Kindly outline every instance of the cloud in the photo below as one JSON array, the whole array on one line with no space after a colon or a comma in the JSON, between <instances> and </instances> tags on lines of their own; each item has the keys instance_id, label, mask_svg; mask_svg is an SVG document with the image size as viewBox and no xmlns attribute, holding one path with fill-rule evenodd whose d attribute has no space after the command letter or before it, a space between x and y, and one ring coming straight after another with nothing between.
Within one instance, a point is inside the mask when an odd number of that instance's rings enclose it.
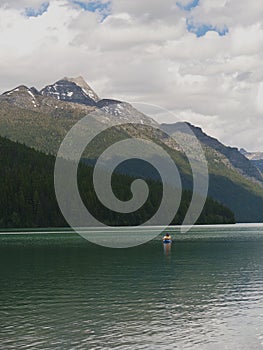
<instances>
[{"instance_id":1,"label":"cloud","mask_svg":"<svg viewBox=\"0 0 263 350\"><path fill-rule=\"evenodd\" d=\"M74 4L78 6L86 11L99 13L101 17L101 21L108 17L111 11L111 1L103 0L81 0L83 1L76 0L72 0L72 4Z\"/></svg>"},{"instance_id":2,"label":"cloud","mask_svg":"<svg viewBox=\"0 0 263 350\"><path fill-rule=\"evenodd\" d=\"M185 11L190 11L194 8L199 5L200 1L201 0L190 0L192 1L186 0L182 0L177 2L177 6L181 9Z\"/></svg>"},{"instance_id":3,"label":"cloud","mask_svg":"<svg viewBox=\"0 0 263 350\"><path fill-rule=\"evenodd\" d=\"M39 8L35 9L36 8L29 7L25 9L25 15L28 17L36 17L40 16L48 10L49 4L47 1L46 3L42 3Z\"/></svg>"},{"instance_id":4,"label":"cloud","mask_svg":"<svg viewBox=\"0 0 263 350\"><path fill-rule=\"evenodd\" d=\"M207 32L212 31L216 32L221 36L222 36L226 35L229 31L227 27L219 28L215 26L211 25L203 24L199 24L195 23L192 19L187 19L187 28L189 32L194 33L195 33L197 37L201 37L205 35L206 35Z\"/></svg>"},{"instance_id":5,"label":"cloud","mask_svg":"<svg viewBox=\"0 0 263 350\"><path fill-rule=\"evenodd\" d=\"M130 101L139 101L157 104L173 111L177 116L200 126L210 133L228 144L242 146L250 150L262 149L263 140L261 99L263 79L262 63L263 59L263 25L260 2L253 0L249 2L242 0L238 2L223 0L180 1L181 6L174 0L161 1L149 0L132 1L128 0L88 1L50 0L48 9L36 17L25 17L25 10L31 8L37 11L43 6L44 1L12 0L7 3L0 1L0 21L1 25L0 46L1 51L0 62L1 79L0 88L4 91L22 83L39 88L64 76L83 75L98 93L102 97L113 97ZM195 26L192 30L187 26L190 22Z\"/></svg>"},{"instance_id":6,"label":"cloud","mask_svg":"<svg viewBox=\"0 0 263 350\"><path fill-rule=\"evenodd\" d=\"M7 8L22 9L30 8L34 9L38 9L46 1L40 0L7 0L9 1L4 0L0 0L0 5L3 9L3 7Z\"/></svg>"}]
</instances>

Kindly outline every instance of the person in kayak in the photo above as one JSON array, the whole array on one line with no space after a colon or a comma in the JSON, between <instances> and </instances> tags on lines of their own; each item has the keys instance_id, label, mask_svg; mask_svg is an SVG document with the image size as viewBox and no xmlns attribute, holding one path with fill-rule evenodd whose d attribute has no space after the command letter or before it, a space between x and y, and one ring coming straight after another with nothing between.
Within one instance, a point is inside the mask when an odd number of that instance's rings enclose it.
<instances>
[{"instance_id":1,"label":"person in kayak","mask_svg":"<svg viewBox=\"0 0 263 350\"><path fill-rule=\"evenodd\" d=\"M163 238L163 242L171 242L172 241L171 237L169 233L166 233L164 237Z\"/></svg>"}]
</instances>

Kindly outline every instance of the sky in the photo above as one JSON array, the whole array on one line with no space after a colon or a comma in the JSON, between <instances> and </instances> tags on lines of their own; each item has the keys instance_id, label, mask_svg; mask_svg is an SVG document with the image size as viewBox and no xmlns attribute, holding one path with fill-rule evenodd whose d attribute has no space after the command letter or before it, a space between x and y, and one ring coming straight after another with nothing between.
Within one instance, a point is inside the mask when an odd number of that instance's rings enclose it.
<instances>
[{"instance_id":1,"label":"sky","mask_svg":"<svg viewBox=\"0 0 263 350\"><path fill-rule=\"evenodd\" d=\"M0 0L0 93L22 84L41 88L66 76L83 76L100 97L120 99L132 103L136 101L148 104L155 104L172 113L151 115L160 122L173 122L184 120L201 127L208 134L220 139L225 144L238 147L243 147L250 151L263 151L263 17L262 2L257 0L96 0L49 0Z\"/></svg>"}]
</instances>

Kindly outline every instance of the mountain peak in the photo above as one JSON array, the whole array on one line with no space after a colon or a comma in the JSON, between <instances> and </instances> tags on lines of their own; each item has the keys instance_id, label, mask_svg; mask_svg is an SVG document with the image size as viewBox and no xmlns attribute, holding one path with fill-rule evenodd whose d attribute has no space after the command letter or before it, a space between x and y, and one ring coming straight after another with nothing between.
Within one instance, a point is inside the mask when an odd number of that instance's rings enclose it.
<instances>
[{"instance_id":1,"label":"mountain peak","mask_svg":"<svg viewBox=\"0 0 263 350\"><path fill-rule=\"evenodd\" d=\"M83 78L79 77L80 78L64 78L51 85L47 86L40 91L41 95L46 96L53 97L59 100L69 102L84 104L90 106L95 106L97 101L98 97L92 89L88 85Z\"/></svg>"},{"instance_id":2,"label":"mountain peak","mask_svg":"<svg viewBox=\"0 0 263 350\"><path fill-rule=\"evenodd\" d=\"M81 87L85 87L89 86L85 80L82 76L74 77L67 77L67 76L62 79L62 80L69 81L69 82L73 82L77 85Z\"/></svg>"},{"instance_id":3,"label":"mountain peak","mask_svg":"<svg viewBox=\"0 0 263 350\"><path fill-rule=\"evenodd\" d=\"M93 89L90 87L82 76L79 76L74 78L64 77L63 80L74 83L81 88L84 92L85 93L92 99L96 102L97 102L100 100L99 96L95 93Z\"/></svg>"},{"instance_id":4,"label":"mountain peak","mask_svg":"<svg viewBox=\"0 0 263 350\"><path fill-rule=\"evenodd\" d=\"M30 90L27 86L23 85L19 85L21 86L18 86L15 88L11 90L4 92L3 95L10 95L14 93L25 92L30 91Z\"/></svg>"},{"instance_id":5,"label":"mountain peak","mask_svg":"<svg viewBox=\"0 0 263 350\"><path fill-rule=\"evenodd\" d=\"M35 108L37 107L37 103L36 96L40 93L34 88L29 88L25 85L21 85L11 90L4 92L1 96L1 100L3 100L8 101L8 102L21 108L26 108L31 109L32 107Z\"/></svg>"}]
</instances>

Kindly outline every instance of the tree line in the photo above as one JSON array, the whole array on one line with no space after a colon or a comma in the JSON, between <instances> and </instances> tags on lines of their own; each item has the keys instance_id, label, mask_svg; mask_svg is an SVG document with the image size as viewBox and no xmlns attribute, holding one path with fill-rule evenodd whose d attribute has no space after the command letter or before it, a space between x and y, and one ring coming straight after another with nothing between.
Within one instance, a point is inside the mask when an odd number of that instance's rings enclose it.
<instances>
[{"instance_id":1,"label":"tree line","mask_svg":"<svg viewBox=\"0 0 263 350\"><path fill-rule=\"evenodd\" d=\"M64 227L68 226L58 206L55 195L53 174L55 161L55 157L45 154L13 141L0 137L0 228L11 228ZM120 214L110 210L101 204L97 197L92 184L93 167L85 164L79 164L78 179L79 188L83 201L91 213L99 220L109 225L127 225L131 226L140 224L150 219L158 209L162 198L162 185L157 181L151 180L147 181L149 188L149 197L143 207L131 214ZM213 199L207 198L206 203L197 223L201 224L234 223L235 219L232 211ZM130 176L115 173L112 178L112 187L115 194L120 200L127 200L131 198L130 186L134 178ZM181 204L172 224L182 224L191 200L191 191L183 190Z\"/></svg>"}]
</instances>

